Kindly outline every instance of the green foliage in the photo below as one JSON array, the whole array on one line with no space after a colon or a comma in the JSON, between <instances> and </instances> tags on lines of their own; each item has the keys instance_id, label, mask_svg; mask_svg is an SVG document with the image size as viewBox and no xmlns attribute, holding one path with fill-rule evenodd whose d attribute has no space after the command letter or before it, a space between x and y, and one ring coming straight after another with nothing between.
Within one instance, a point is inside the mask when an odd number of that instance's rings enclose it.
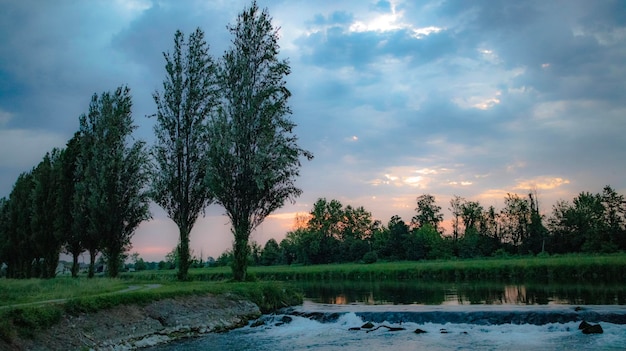
<instances>
[{"instance_id":1,"label":"green foliage","mask_svg":"<svg viewBox=\"0 0 626 351\"><path fill-rule=\"evenodd\" d=\"M15 308L1 311L0 314L0 338L6 342L10 343L13 338L17 336L28 337L33 337L37 331L48 328L56 323L61 319L63 311L61 307L54 305L39 307L33 307Z\"/></svg>"},{"instance_id":2,"label":"green foliage","mask_svg":"<svg viewBox=\"0 0 626 351\"><path fill-rule=\"evenodd\" d=\"M178 260L177 264L180 281L188 280L187 273L191 263L191 256L189 247L190 233L200 212L212 201L210 192L205 182L210 138L208 132L208 120L217 103L218 93L216 67L209 53L209 47L205 40L203 31L198 28L186 41L182 32L176 31L174 38L174 53L164 53L167 76L163 83L163 93L155 92L153 96L157 106L157 122L154 129L157 140L151 151L155 163L151 173L151 198L163 208L179 228Z\"/></svg>"},{"instance_id":3,"label":"green foliage","mask_svg":"<svg viewBox=\"0 0 626 351\"><path fill-rule=\"evenodd\" d=\"M234 257L233 271L236 280L245 280L249 250L248 239L251 231L256 227L271 213L282 206L286 200L294 200L302 191L295 186L295 179L299 174L301 156L311 159L313 155L297 146L297 137L293 133L294 124L288 117L291 111L287 103L291 94L286 87L285 77L291 72L287 60L279 60L278 31L273 26L267 10L260 10L254 1L251 6L238 15L236 24L228 27L233 37L232 46L224 54L219 71L219 80L222 104L211 122L210 130L209 167L206 180L217 202L224 207L231 222L235 241L233 249Z\"/></svg>"},{"instance_id":4,"label":"green foliage","mask_svg":"<svg viewBox=\"0 0 626 351\"><path fill-rule=\"evenodd\" d=\"M78 159L80 152L80 133L77 132L68 142L66 148L61 151L59 157L59 165L57 172L59 181L58 188L58 195L56 199L54 229L57 237L62 238L62 242L64 246L65 252L72 255L72 266L71 273L73 277L77 277L79 269L78 258L84 250L82 239L82 227L75 224L81 220L74 217L74 200L76 189L76 182L79 178L76 177Z\"/></svg>"},{"instance_id":5,"label":"green foliage","mask_svg":"<svg viewBox=\"0 0 626 351\"><path fill-rule=\"evenodd\" d=\"M86 231L93 264L93 252L101 249L107 260L108 274L113 277L117 276L119 268L123 262L123 255L130 247L130 240L136 228L142 221L150 218L148 205L149 199L145 188L149 180L147 154L144 149L144 142L138 141L128 145L132 131L137 128L133 123L131 112L132 104L129 87L118 87L115 92L104 92L99 96L94 93L89 108L89 114L80 116L81 152L78 162L81 178L77 185L78 199L84 199L85 203L84 215L88 216Z\"/></svg>"},{"instance_id":6,"label":"green foliage","mask_svg":"<svg viewBox=\"0 0 626 351\"><path fill-rule=\"evenodd\" d=\"M436 204L434 196L429 194L423 194L417 198L417 206L415 210L417 213L412 219L412 225L419 228L426 225L429 225L433 228L438 231L439 229L439 225L443 220L443 215L441 212L441 207Z\"/></svg>"},{"instance_id":7,"label":"green foliage","mask_svg":"<svg viewBox=\"0 0 626 351\"><path fill-rule=\"evenodd\" d=\"M370 251L365 254L362 259L365 264L370 264L375 263L378 259L376 252L372 251Z\"/></svg>"}]
</instances>

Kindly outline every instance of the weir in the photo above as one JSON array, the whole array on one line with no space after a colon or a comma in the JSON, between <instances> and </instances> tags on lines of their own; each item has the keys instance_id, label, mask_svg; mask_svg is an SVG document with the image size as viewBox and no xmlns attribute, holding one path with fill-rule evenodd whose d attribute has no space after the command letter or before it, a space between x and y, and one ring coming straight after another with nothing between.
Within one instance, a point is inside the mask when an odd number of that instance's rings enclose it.
<instances>
[{"instance_id":1,"label":"weir","mask_svg":"<svg viewBox=\"0 0 626 351\"><path fill-rule=\"evenodd\" d=\"M429 306L425 305L326 305L306 301L302 306L285 309L277 313L263 316L245 327L222 334L208 334L200 338L187 340L148 349L152 351L177 351L188 350L219 351L272 351L295 350L326 351L330 350L353 351L368 349L414 350L418 349L440 351L454 349L494 350L499 349L533 351L553 351L586 349L600 351L621 350L626 343L626 306L620 305L603 306L535 305L531 306L505 305L496 306L490 305ZM586 335L578 329L582 319L592 323L601 323L603 334Z\"/></svg>"},{"instance_id":2,"label":"weir","mask_svg":"<svg viewBox=\"0 0 626 351\"><path fill-rule=\"evenodd\" d=\"M410 322L419 324L426 323L458 323L484 325L519 324L544 325L551 323L564 323L585 321L595 323L605 322L622 325L626 325L626 306L620 305L595 306L533 305L529 306L515 305L463 305L457 306L385 305L334 305L306 302L301 306L285 309L280 313L308 318L320 322L334 322L347 313L352 313L364 320L379 323L385 322L394 323Z\"/></svg>"}]
</instances>

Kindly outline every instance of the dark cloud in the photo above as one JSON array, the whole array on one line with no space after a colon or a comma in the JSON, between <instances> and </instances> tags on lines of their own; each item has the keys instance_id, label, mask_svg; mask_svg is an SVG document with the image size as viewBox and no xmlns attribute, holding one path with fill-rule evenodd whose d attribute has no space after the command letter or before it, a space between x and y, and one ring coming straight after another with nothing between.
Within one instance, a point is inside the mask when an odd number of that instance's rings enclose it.
<instances>
[{"instance_id":1,"label":"dark cloud","mask_svg":"<svg viewBox=\"0 0 626 351\"><path fill-rule=\"evenodd\" d=\"M624 158L626 121L626 4L620 0L550 2L540 1L377 1L366 3L359 1L260 1L281 28L281 55L290 61L292 73L288 78L295 130L303 147L313 152L317 158L303 166L298 183L305 192L296 205L284 207L283 212L308 211L317 197L338 198L345 204L362 205L384 220L394 213L410 216L416 195L432 192L443 200L455 193L496 205L507 192L524 192L533 184L540 184L547 209L557 197L572 198L577 191L595 190L608 182L621 192L626 191ZM160 87L165 73L162 52L171 51L174 32L179 29L187 34L201 26L216 60L231 43L227 27L248 1L130 1L53 2L0 0L0 196L7 195L18 173L31 169L51 147L63 145L76 129L78 116L87 110L91 95L127 83L131 88L139 137L151 142L151 121L143 117L155 110L151 94ZM215 244L222 249L231 244L227 228L217 215L200 223L199 232L225 233ZM151 233L159 226L150 223L141 231ZM158 211L159 223L167 222Z\"/></svg>"}]
</instances>

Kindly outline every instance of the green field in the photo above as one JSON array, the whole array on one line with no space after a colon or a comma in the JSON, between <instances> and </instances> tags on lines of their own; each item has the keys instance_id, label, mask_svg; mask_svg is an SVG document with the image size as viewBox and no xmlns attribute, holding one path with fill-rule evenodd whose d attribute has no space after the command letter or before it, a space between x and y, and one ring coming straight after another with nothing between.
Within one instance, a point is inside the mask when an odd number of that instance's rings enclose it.
<instances>
[{"instance_id":1,"label":"green field","mask_svg":"<svg viewBox=\"0 0 626 351\"><path fill-rule=\"evenodd\" d=\"M303 280L360 280L364 279L377 280L393 279L401 280L448 281L466 281L485 280L509 282L560 282L565 283L588 282L619 282L626 281L626 254L613 254L609 255L565 255L561 256L490 258L457 260L382 262L371 264L354 263L304 266L262 266L249 268L249 273L260 280L296 281ZM218 281L232 278L230 268L225 267L194 269L190 271L190 278L199 281ZM169 271L153 271L126 273L121 275L121 279L140 279L144 281L176 280L175 270Z\"/></svg>"},{"instance_id":2,"label":"green field","mask_svg":"<svg viewBox=\"0 0 626 351\"><path fill-rule=\"evenodd\" d=\"M193 294L218 294L231 293L247 299L258 304L263 312L268 312L284 306L302 303L302 295L288 282L301 281L383 281L387 280L435 282L479 282L492 281L509 282L602 283L620 283L626 281L626 254L607 255L574 255L535 257L518 257L464 260L404 262L385 262L370 264L336 264L326 265L249 267L249 274L256 282L237 283L231 282L232 275L229 267L191 269L189 282L177 282L175 270L123 273L119 279L101 278L79 278L59 277L47 280L36 279L24 280L0 279L0 339L9 340L17 333L31 333L57 322L66 313L92 312L118 305L135 303L141 304L160 299Z\"/></svg>"}]
</instances>

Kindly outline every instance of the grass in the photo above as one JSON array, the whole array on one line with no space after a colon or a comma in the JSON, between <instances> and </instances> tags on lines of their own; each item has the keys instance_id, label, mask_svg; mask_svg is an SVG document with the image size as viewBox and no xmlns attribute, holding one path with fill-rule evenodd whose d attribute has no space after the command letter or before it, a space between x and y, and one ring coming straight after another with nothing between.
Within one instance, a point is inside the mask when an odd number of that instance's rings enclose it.
<instances>
[{"instance_id":1,"label":"grass","mask_svg":"<svg viewBox=\"0 0 626 351\"><path fill-rule=\"evenodd\" d=\"M238 283L225 281L194 281L181 283L169 280L166 275L158 287L141 289L119 293L130 285L145 285L144 281L135 279L129 280L102 278L86 279L59 278L50 280L24 280L0 279L0 290L4 298L0 299L0 339L10 343L16 336L31 337L39 330L44 329L58 322L65 313L73 314L93 312L125 304L147 304L156 300L186 296L211 294L215 295L228 294L252 301L257 304L264 314L283 307L302 303L302 295L293 288L280 282L267 281Z\"/></svg>"},{"instance_id":2,"label":"grass","mask_svg":"<svg viewBox=\"0 0 626 351\"><path fill-rule=\"evenodd\" d=\"M33 279L27 280L0 279L0 338L8 342L17 335L28 336L57 322L66 313L92 312L125 304L145 304L155 300L172 297L205 294L233 294L254 302L266 313L287 305L294 305L302 302L302 295L284 281L339 281L344 280L361 281L368 280L373 281L394 280L434 282L494 281L509 282L540 282L545 281L575 284L579 282L618 283L626 280L626 254L608 255L573 255L534 257L517 257L462 260L407 262L383 262L371 264L333 264L327 265L250 267L249 275L261 281L241 283L228 282L233 277L229 267L194 269L189 272L192 281L181 283L176 281L176 270L123 273L119 279L99 278L89 279L60 277L48 280ZM159 283L158 288L116 293L132 285L141 285Z\"/></svg>"},{"instance_id":3,"label":"grass","mask_svg":"<svg viewBox=\"0 0 626 351\"><path fill-rule=\"evenodd\" d=\"M394 279L399 280L458 281L487 280L507 282L563 282L568 283L583 282L620 282L626 280L626 254L614 254L610 255L565 255L561 256L489 258L458 260L382 262L371 264L352 263L303 266L299 265L287 266L249 267L249 273L262 280L294 281L305 280L359 280L363 279L376 280ZM231 269L226 267L190 269L190 279L200 281L215 281L232 279ZM142 279L148 281L152 280L175 279L175 271L153 271L122 274L122 279Z\"/></svg>"}]
</instances>

